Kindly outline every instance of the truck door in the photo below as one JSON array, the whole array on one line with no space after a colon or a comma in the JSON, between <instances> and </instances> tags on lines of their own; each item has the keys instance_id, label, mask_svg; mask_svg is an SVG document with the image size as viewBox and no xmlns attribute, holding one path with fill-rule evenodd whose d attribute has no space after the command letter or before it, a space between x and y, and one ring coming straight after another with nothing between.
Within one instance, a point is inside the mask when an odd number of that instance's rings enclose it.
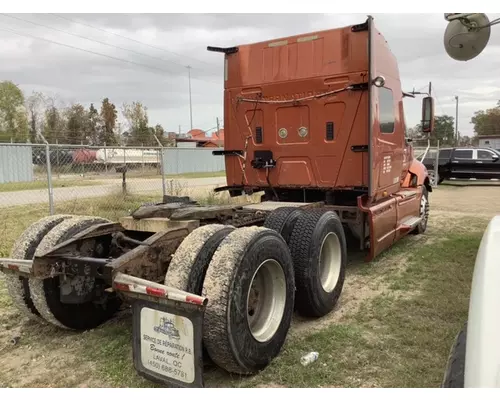
<instances>
[{"instance_id":1,"label":"truck door","mask_svg":"<svg viewBox=\"0 0 500 400\"><path fill-rule=\"evenodd\" d=\"M460 179L475 179L475 175L474 170L475 170L474 149L455 149L452 156L451 165L451 178Z\"/></svg>"},{"instance_id":2,"label":"truck door","mask_svg":"<svg viewBox=\"0 0 500 400\"><path fill-rule=\"evenodd\" d=\"M500 178L500 163L498 155L492 151L485 149L477 149L474 161L474 173L476 179L496 179Z\"/></svg>"}]
</instances>

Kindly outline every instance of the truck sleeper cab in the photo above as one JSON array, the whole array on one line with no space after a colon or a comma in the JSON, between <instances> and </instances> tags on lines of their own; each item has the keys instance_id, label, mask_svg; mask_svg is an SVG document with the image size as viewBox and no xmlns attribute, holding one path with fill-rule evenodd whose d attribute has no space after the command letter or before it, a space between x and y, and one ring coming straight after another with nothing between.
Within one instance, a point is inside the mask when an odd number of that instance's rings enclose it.
<instances>
[{"instance_id":1,"label":"truck sleeper cab","mask_svg":"<svg viewBox=\"0 0 500 400\"><path fill-rule=\"evenodd\" d=\"M419 218L424 216L422 194L432 190L425 166L413 157L411 147L406 144L403 97L397 61L370 17L362 24L223 49L212 47L207 49L225 53L224 98L225 150L213 153L225 157L227 186L218 190L228 190L232 196L264 190L263 200L302 202L324 201L337 210L344 223L360 242L360 248L371 248L370 259L412 229ZM433 101L429 96L424 102L423 118L426 132L431 132L433 124Z\"/></svg>"}]
</instances>

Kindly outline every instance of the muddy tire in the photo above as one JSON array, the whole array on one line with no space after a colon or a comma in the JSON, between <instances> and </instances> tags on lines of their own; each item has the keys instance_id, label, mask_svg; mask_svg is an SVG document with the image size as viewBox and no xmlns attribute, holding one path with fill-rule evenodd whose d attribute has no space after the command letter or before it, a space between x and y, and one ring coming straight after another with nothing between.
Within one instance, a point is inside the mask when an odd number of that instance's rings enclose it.
<instances>
[{"instance_id":1,"label":"muddy tire","mask_svg":"<svg viewBox=\"0 0 500 400\"><path fill-rule=\"evenodd\" d=\"M292 319L294 299L294 279L292 258L284 239L275 231L261 227L247 227L234 230L222 242L215 253L207 271L203 288L203 295L209 298L204 320L203 339L211 359L220 367L231 373L244 374L252 374L264 369L279 353L285 341Z\"/></svg>"},{"instance_id":2,"label":"muddy tire","mask_svg":"<svg viewBox=\"0 0 500 400\"><path fill-rule=\"evenodd\" d=\"M43 218L32 224L21 234L15 242L11 251L11 258L31 260L34 256L37 247L47 233L53 228L72 216L66 215L55 215ZM26 316L39 322L45 322L37 310L33 303L30 292L28 278L20 276L16 274L5 273L5 280L8 292L15 306Z\"/></svg>"},{"instance_id":3,"label":"muddy tire","mask_svg":"<svg viewBox=\"0 0 500 400\"><path fill-rule=\"evenodd\" d=\"M289 243L290 237L294 228L295 224L300 216L303 212L303 210L299 208L295 207L281 207L271 212L267 217L264 223L264 227L274 230L280 234L284 239L286 243Z\"/></svg>"},{"instance_id":4,"label":"muddy tire","mask_svg":"<svg viewBox=\"0 0 500 400\"><path fill-rule=\"evenodd\" d=\"M428 222L430 206L429 205L429 199L427 187L423 186L422 189L423 190L420 205L420 216L422 220L413 231L412 233L417 234L422 234L426 231Z\"/></svg>"},{"instance_id":5,"label":"muddy tire","mask_svg":"<svg viewBox=\"0 0 500 400\"><path fill-rule=\"evenodd\" d=\"M29 285L33 303L40 314L45 320L63 329L78 330L85 330L94 328L112 317L120 305L119 299L111 295L106 302L99 304L88 302L80 304L65 304L60 301L60 285L62 277L58 276L45 279L29 278ZM64 221L51 230L42 240L36 250L36 255L45 253L56 245L65 241L93 225L111 221L96 217L75 217L71 219ZM94 284L93 278L77 278L85 281L79 282L80 286L90 291Z\"/></svg>"},{"instance_id":6,"label":"muddy tire","mask_svg":"<svg viewBox=\"0 0 500 400\"><path fill-rule=\"evenodd\" d=\"M201 295L206 271L215 252L225 237L236 228L230 226L215 224L211 224L196 229L185 238L174 254L168 268L164 283L168 286L199 295Z\"/></svg>"},{"instance_id":7,"label":"muddy tire","mask_svg":"<svg viewBox=\"0 0 500 400\"><path fill-rule=\"evenodd\" d=\"M295 280L297 289L295 306L298 312L304 316L311 317L321 317L332 311L337 303L343 288L347 258L347 250L345 234L340 219L334 211L314 210L306 210L299 218L292 233L289 244L293 260L295 272Z\"/></svg>"},{"instance_id":8,"label":"muddy tire","mask_svg":"<svg viewBox=\"0 0 500 400\"><path fill-rule=\"evenodd\" d=\"M464 388L465 359L466 349L467 325L466 322L463 328L456 337L450 352L446 367L444 378L441 387L444 388Z\"/></svg>"},{"instance_id":9,"label":"muddy tire","mask_svg":"<svg viewBox=\"0 0 500 400\"><path fill-rule=\"evenodd\" d=\"M224 238L235 229L235 227L217 224L211 224L196 229L188 235L177 249L169 265L165 279L164 284L168 286L199 295L201 295L206 272L213 256L218 247ZM204 345L203 346L203 361L207 366L213 363Z\"/></svg>"}]
</instances>

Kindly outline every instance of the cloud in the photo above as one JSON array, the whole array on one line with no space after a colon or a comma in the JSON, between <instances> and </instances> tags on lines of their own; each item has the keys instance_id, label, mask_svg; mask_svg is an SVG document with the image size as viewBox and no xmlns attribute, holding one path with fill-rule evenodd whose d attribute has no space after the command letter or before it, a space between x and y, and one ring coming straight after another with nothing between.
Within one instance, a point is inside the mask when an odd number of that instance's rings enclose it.
<instances>
[{"instance_id":1,"label":"cloud","mask_svg":"<svg viewBox=\"0 0 500 400\"><path fill-rule=\"evenodd\" d=\"M191 82L194 126L205 130L215 126L216 117L223 118L223 56L206 51L207 45L228 46L255 42L364 22L367 14L73 14L56 15L46 14L12 14L18 18L34 22L35 24L1 15L2 28L33 36L25 37L0 30L0 75L17 83L28 95L34 90L42 90L49 94L58 94L65 102L98 103L106 96L120 108L124 102L141 101L148 107L151 124L160 123L168 130L189 130L189 96L186 64L191 66ZM437 98L437 113L455 114L455 96L459 96L459 128L463 134L473 135L470 119L476 110L493 107L500 98L500 83L496 78L500 65L500 32L493 26L489 45L480 56L466 63L455 61L448 57L443 47L443 35L447 25L441 14L375 14L375 24L383 34L398 59L403 90L422 89L432 80L434 94ZM406 121L411 127L420 121L420 99L405 99ZM490 19L499 17L491 13ZM96 55L91 52L103 54L108 57Z\"/></svg>"}]
</instances>

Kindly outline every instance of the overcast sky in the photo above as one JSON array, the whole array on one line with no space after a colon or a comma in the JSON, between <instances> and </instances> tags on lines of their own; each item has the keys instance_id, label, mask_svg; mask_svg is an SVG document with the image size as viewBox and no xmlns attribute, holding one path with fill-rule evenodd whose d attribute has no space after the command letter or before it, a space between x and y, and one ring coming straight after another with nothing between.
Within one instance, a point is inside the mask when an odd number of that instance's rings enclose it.
<instances>
[{"instance_id":1,"label":"overcast sky","mask_svg":"<svg viewBox=\"0 0 500 400\"><path fill-rule=\"evenodd\" d=\"M216 126L216 117L223 118L223 55L206 51L206 45L227 46L242 44L358 23L366 21L366 13L353 14L105 14L8 14L35 24L0 15L0 80L13 80L28 96L34 90L57 96L66 103L77 102L88 105L92 102L99 104L103 97L108 97L120 109L123 102L140 101L148 107L150 124L161 123L168 131L177 131L180 124L184 133L190 126L187 65L191 65L193 114L193 127L207 130ZM384 35L399 61L403 90L422 89L432 80L437 113L455 115L455 94L460 98L459 130L466 135L473 135L470 119L475 110L492 108L500 98L500 26L493 27L488 47L479 57L467 62L458 62L448 57L443 46L443 36L447 23L441 14L397 14L375 15L375 23ZM420 99L405 99L407 124L411 127L420 121ZM41 38L143 65L137 65L37 39ZM15 31L32 37L20 36L3 29ZM489 13L490 21L500 15ZM133 39L129 40L106 31Z\"/></svg>"}]
</instances>

